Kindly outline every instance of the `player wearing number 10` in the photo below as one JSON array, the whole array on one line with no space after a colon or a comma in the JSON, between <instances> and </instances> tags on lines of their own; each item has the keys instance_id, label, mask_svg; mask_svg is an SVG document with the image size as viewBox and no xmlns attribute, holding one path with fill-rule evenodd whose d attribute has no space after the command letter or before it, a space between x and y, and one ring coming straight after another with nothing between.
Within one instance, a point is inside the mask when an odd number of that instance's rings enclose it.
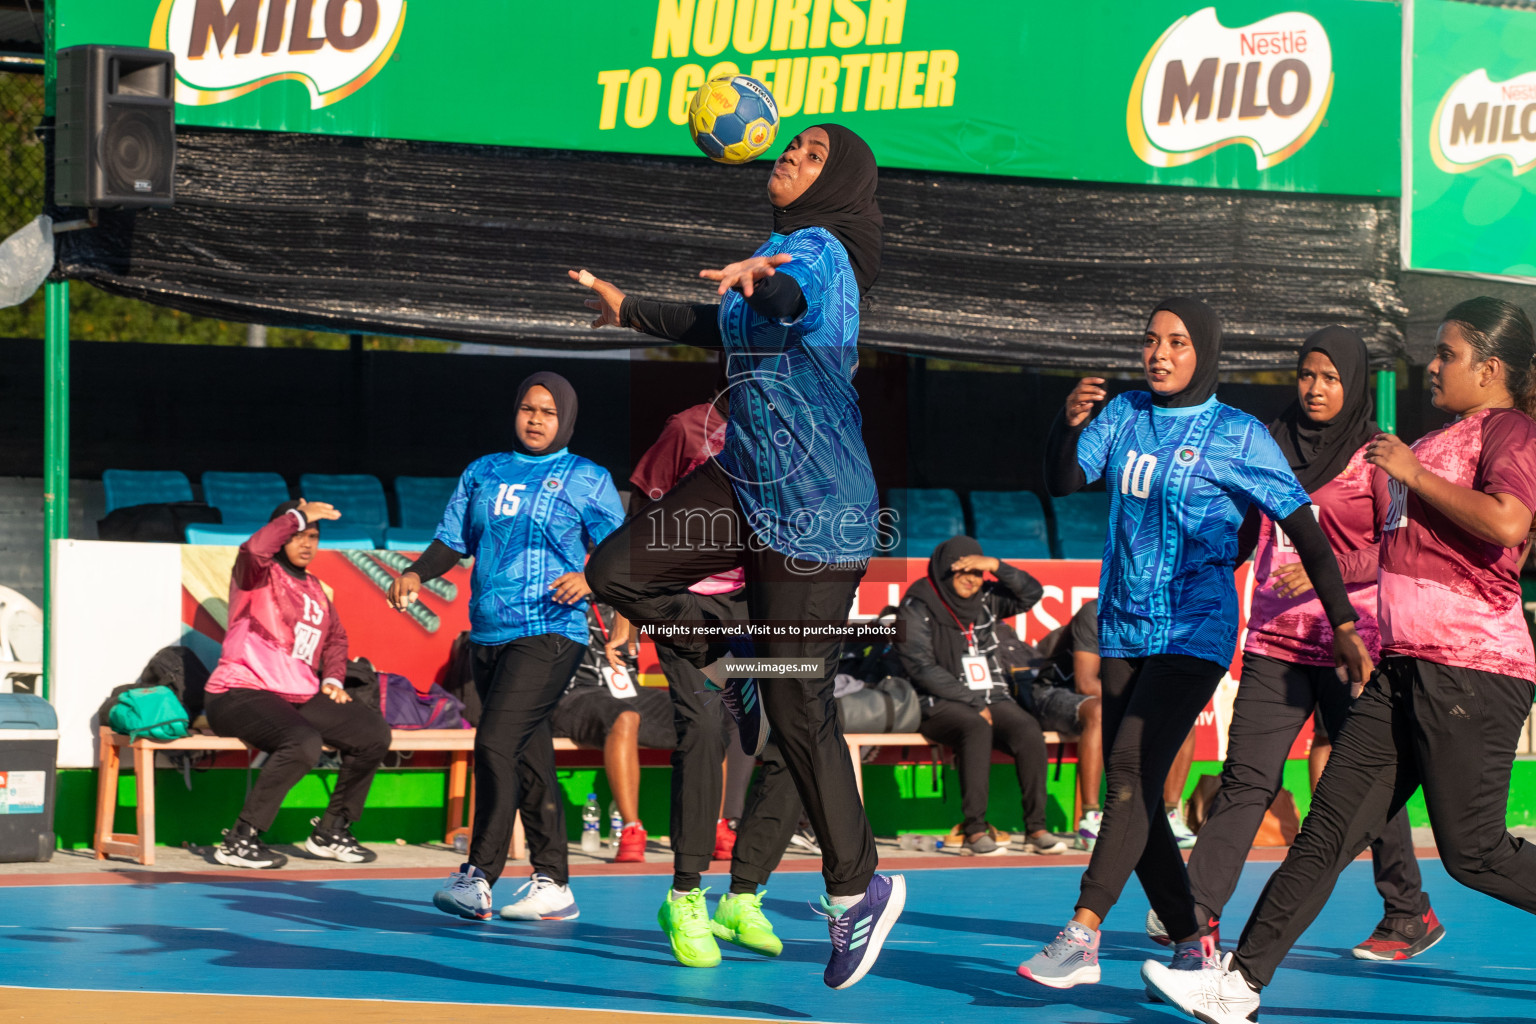
<instances>
[{"instance_id":1,"label":"player wearing number 10","mask_svg":"<svg viewBox=\"0 0 1536 1024\"><path fill-rule=\"evenodd\" d=\"M515 449L479 458L463 472L430 548L393 584L388 599L399 610L414 601L422 582L444 573L467 554L476 559L471 584L469 649L473 679L484 705L475 740L476 805L468 860L434 896L434 905L448 913L479 921L490 917L490 891L505 866L516 813L521 810L534 871L523 898L503 908L502 917L523 920L569 920L579 915L568 885L564 801L556 781L550 718L588 642L588 626L581 604L590 594L583 571L588 546L604 540L625 518L622 505L609 472L567 450L578 410L574 388L558 374L540 371L521 382L515 403Z\"/></svg>"},{"instance_id":2,"label":"player wearing number 10","mask_svg":"<svg viewBox=\"0 0 1536 1024\"><path fill-rule=\"evenodd\" d=\"M1216 314L1198 299L1174 298L1159 304L1146 328L1141 356L1149 390L1120 394L1090 423L1092 408L1106 397L1099 378L1086 378L1074 388L1048 439L1046 477L1051 493L1062 496L1105 476L1110 494L1110 520L1101 575L1099 624L1103 694L1102 724L1108 797L1102 825L1072 921L1043 951L1019 967L1021 976L1058 989L1098 980L1098 930L1134 868L1158 917L1176 941L1174 967L1199 966L1215 956L1215 940L1199 933L1183 859L1162 806L1162 786L1175 755L1233 658L1237 631L1237 597L1233 580L1239 528L1250 505L1256 505L1290 535L1334 629L1333 654L1354 683L1370 674L1370 655L1352 627L1358 615L1351 606L1334 556L1310 509L1310 499L1262 423L1215 400L1222 328Z\"/></svg>"}]
</instances>

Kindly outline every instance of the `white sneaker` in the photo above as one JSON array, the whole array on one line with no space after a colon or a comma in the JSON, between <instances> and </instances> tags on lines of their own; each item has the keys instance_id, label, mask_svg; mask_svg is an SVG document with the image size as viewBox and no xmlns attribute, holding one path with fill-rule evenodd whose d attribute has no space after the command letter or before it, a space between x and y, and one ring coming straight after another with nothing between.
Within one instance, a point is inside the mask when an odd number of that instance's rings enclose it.
<instances>
[{"instance_id":1,"label":"white sneaker","mask_svg":"<svg viewBox=\"0 0 1536 1024\"><path fill-rule=\"evenodd\" d=\"M1172 940L1157 914L1155 910L1149 910L1145 922L1145 930L1148 937L1159 945L1168 946L1172 945Z\"/></svg>"},{"instance_id":2,"label":"white sneaker","mask_svg":"<svg viewBox=\"0 0 1536 1024\"><path fill-rule=\"evenodd\" d=\"M1141 974L1149 994L1160 998L1192 1018L1210 1024L1252 1024L1258 1020L1260 994L1253 991L1239 972L1231 969L1232 953L1223 956L1220 968L1197 970L1175 970L1170 965L1152 960L1145 961Z\"/></svg>"},{"instance_id":3,"label":"white sneaker","mask_svg":"<svg viewBox=\"0 0 1536 1024\"><path fill-rule=\"evenodd\" d=\"M547 876L536 872L513 896L524 894L520 900L501 908L500 917L510 920L573 920L579 917L579 910L569 886L557 884Z\"/></svg>"},{"instance_id":4,"label":"white sneaker","mask_svg":"<svg viewBox=\"0 0 1536 1024\"><path fill-rule=\"evenodd\" d=\"M1185 824L1182 813L1178 809L1168 810L1168 820L1179 848L1183 850L1188 850L1195 846L1198 837Z\"/></svg>"},{"instance_id":5,"label":"white sneaker","mask_svg":"<svg viewBox=\"0 0 1536 1024\"><path fill-rule=\"evenodd\" d=\"M458 872L452 873L433 897L434 906L446 913L472 920L488 920L491 916L490 886L483 872L466 862Z\"/></svg>"}]
</instances>

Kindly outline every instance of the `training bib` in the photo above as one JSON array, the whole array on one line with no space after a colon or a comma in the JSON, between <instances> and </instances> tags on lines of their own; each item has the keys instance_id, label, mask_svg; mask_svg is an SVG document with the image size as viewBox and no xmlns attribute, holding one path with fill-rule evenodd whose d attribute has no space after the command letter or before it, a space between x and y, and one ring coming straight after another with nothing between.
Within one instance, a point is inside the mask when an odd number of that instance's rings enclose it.
<instances>
[{"instance_id":1,"label":"training bib","mask_svg":"<svg viewBox=\"0 0 1536 1024\"><path fill-rule=\"evenodd\" d=\"M637 694L636 686L627 669L616 671L609 665L605 663L600 666L600 675L614 698L627 699L635 698Z\"/></svg>"},{"instance_id":2,"label":"training bib","mask_svg":"<svg viewBox=\"0 0 1536 1024\"><path fill-rule=\"evenodd\" d=\"M973 690L990 690L994 685L988 660L985 656L962 656L962 673L969 688Z\"/></svg>"}]
</instances>

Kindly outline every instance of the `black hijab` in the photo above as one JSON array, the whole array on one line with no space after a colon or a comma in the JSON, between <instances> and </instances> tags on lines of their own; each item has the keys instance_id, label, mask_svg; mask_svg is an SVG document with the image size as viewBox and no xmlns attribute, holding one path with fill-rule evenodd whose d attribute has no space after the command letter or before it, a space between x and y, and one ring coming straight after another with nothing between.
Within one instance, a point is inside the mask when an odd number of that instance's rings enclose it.
<instances>
[{"instance_id":1,"label":"black hijab","mask_svg":"<svg viewBox=\"0 0 1536 1024\"><path fill-rule=\"evenodd\" d=\"M953 588L953 574L949 567L964 555L980 555L983 549L975 539L962 535L943 542L935 548L929 560L927 576L913 584L908 593L927 607L935 622L933 650L936 662L947 671L960 674L961 658L969 652L962 630L973 625L982 617L984 610L984 590L978 590L971 598L962 599Z\"/></svg>"},{"instance_id":2,"label":"black hijab","mask_svg":"<svg viewBox=\"0 0 1536 1024\"><path fill-rule=\"evenodd\" d=\"M1196 352L1197 364L1189 383L1184 389L1172 395L1162 396L1152 391L1152 404L1167 408L1180 408L1198 406L1213 396L1217 389L1222 337L1222 324L1216 313L1203 301L1189 297L1174 297L1162 301L1153 311L1153 317L1159 311L1168 311L1182 319ZM1149 315L1148 326L1153 318Z\"/></svg>"},{"instance_id":3,"label":"black hijab","mask_svg":"<svg viewBox=\"0 0 1536 1024\"><path fill-rule=\"evenodd\" d=\"M514 404L514 413L521 405L528 391L535 386L544 386L552 396L557 411L558 427L555 437L546 447L536 452L528 448L517 437L514 428L513 443L515 451L530 456L538 456L566 448L573 432L578 410L577 397L571 384L559 374L548 371L538 371L523 380L519 386Z\"/></svg>"},{"instance_id":4,"label":"black hijab","mask_svg":"<svg viewBox=\"0 0 1536 1024\"><path fill-rule=\"evenodd\" d=\"M1314 351L1322 352L1332 361L1339 373L1345 405L1330 423L1318 424L1307 417L1297 398L1270 425L1270 432L1284 453L1303 488L1311 494L1326 484L1343 470L1351 458L1378 430L1369 394L1369 358L1365 344L1356 332L1340 326L1329 326L1311 335L1303 344L1298 356L1298 372L1307 355Z\"/></svg>"},{"instance_id":5,"label":"black hijab","mask_svg":"<svg viewBox=\"0 0 1536 1024\"><path fill-rule=\"evenodd\" d=\"M846 249L862 297L878 277L881 262L883 218L876 199L878 168L870 147L855 132L835 124L816 125L826 132L830 141L828 158L818 177L800 197L785 207L774 207L774 231L782 236L806 227L821 227L835 236Z\"/></svg>"},{"instance_id":6,"label":"black hijab","mask_svg":"<svg viewBox=\"0 0 1536 1024\"><path fill-rule=\"evenodd\" d=\"M285 546L277 551L275 559L286 571L297 577L305 577L306 569L295 565L288 557ZM276 507L269 516L269 523L285 515L290 511L297 510L301 503L299 499L291 499ZM307 521L305 529L320 529L321 520Z\"/></svg>"}]
</instances>

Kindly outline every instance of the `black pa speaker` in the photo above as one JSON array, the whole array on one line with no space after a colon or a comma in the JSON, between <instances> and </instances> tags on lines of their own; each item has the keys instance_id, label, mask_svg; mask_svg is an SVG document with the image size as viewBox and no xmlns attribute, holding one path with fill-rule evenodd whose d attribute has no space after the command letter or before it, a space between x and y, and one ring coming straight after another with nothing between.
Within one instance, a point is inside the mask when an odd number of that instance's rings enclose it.
<instances>
[{"instance_id":1,"label":"black pa speaker","mask_svg":"<svg viewBox=\"0 0 1536 1024\"><path fill-rule=\"evenodd\" d=\"M175 144L174 61L172 53L154 49L81 44L59 50L56 55L55 136L53 155L55 205L70 207L162 207L173 205Z\"/></svg>"}]
</instances>

